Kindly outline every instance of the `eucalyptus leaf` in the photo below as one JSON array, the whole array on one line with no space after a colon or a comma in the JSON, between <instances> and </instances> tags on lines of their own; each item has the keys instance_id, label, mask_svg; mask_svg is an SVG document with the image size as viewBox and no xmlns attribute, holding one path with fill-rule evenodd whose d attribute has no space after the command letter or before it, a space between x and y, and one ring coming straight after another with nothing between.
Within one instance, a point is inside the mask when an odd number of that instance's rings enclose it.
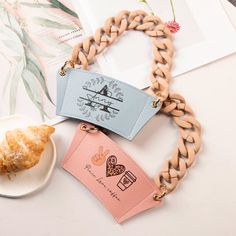
<instances>
[{"instance_id":1,"label":"eucalyptus leaf","mask_svg":"<svg viewBox=\"0 0 236 236\"><path fill-rule=\"evenodd\" d=\"M21 50L23 45L21 43L20 45L16 43L17 42L10 39L8 39L2 40L4 39L0 40L4 43L4 47L5 46L12 50L13 51L19 53L17 54L22 54L22 50Z\"/></svg>"},{"instance_id":2,"label":"eucalyptus leaf","mask_svg":"<svg viewBox=\"0 0 236 236\"><path fill-rule=\"evenodd\" d=\"M74 30L75 28L75 26L73 25L71 25L59 23L55 21L53 21L49 19L38 17L34 17L33 20L35 23L43 27L53 28L60 29Z\"/></svg>"},{"instance_id":3,"label":"eucalyptus leaf","mask_svg":"<svg viewBox=\"0 0 236 236\"><path fill-rule=\"evenodd\" d=\"M24 64L23 59L16 64L16 65L15 69L10 78L7 79L10 80L10 89L9 94L10 114L14 114L15 112L16 104L16 100L18 85L21 78L22 73L24 68Z\"/></svg>"},{"instance_id":4,"label":"eucalyptus leaf","mask_svg":"<svg viewBox=\"0 0 236 236\"><path fill-rule=\"evenodd\" d=\"M10 81L9 100L9 112L10 114L14 114L16 106L16 97L18 85L19 81L21 77L21 74L25 65L25 58L23 44L21 40L17 34L11 29L10 28L3 25L0 28L0 38L3 42L5 46L14 51L19 55L16 56L19 60L16 64L15 68L13 70L9 75L10 77L6 79ZM7 87L8 83L8 82L4 83Z\"/></svg>"},{"instance_id":5,"label":"eucalyptus leaf","mask_svg":"<svg viewBox=\"0 0 236 236\"><path fill-rule=\"evenodd\" d=\"M66 13L77 18L78 18L78 17L77 13L67 7L62 3L56 0L49 0L47 1L51 4L34 3L22 2L20 2L20 4L28 7L37 8L58 8L65 12Z\"/></svg>"},{"instance_id":6,"label":"eucalyptus leaf","mask_svg":"<svg viewBox=\"0 0 236 236\"><path fill-rule=\"evenodd\" d=\"M6 78L3 80L5 80L4 83L2 90L2 95L5 96L6 92L11 80L11 78L14 72L15 72L13 66L14 66L12 61L11 61L6 53L0 51L0 53L7 62L8 60L9 66L10 64L10 69L8 70ZM12 57L15 58L17 61L18 62L23 58L17 57Z\"/></svg>"},{"instance_id":7,"label":"eucalyptus leaf","mask_svg":"<svg viewBox=\"0 0 236 236\"><path fill-rule=\"evenodd\" d=\"M7 74L3 87L2 91L2 95L5 96L8 86L10 83L9 77L10 78L11 77L11 73L12 73L11 69L10 69Z\"/></svg>"},{"instance_id":8,"label":"eucalyptus leaf","mask_svg":"<svg viewBox=\"0 0 236 236\"><path fill-rule=\"evenodd\" d=\"M4 25L8 27L16 33L21 40L23 39L23 33L19 23L18 22L15 17L8 13L4 8L0 8L0 17L1 21Z\"/></svg>"},{"instance_id":9,"label":"eucalyptus leaf","mask_svg":"<svg viewBox=\"0 0 236 236\"><path fill-rule=\"evenodd\" d=\"M6 46L10 49L17 53L20 57L23 57L24 55L24 50L23 43L17 34L11 29L10 28L3 25L0 28L0 40L5 43L3 44Z\"/></svg>"},{"instance_id":10,"label":"eucalyptus leaf","mask_svg":"<svg viewBox=\"0 0 236 236\"><path fill-rule=\"evenodd\" d=\"M46 82L45 77L43 74L39 64L36 60L36 58L32 56L34 55L27 54L26 56L27 64L27 68L30 72L34 74L35 78L37 79L41 86L44 92L44 93L50 102L54 105L54 104L49 93Z\"/></svg>"},{"instance_id":11,"label":"eucalyptus leaf","mask_svg":"<svg viewBox=\"0 0 236 236\"><path fill-rule=\"evenodd\" d=\"M42 102L41 94L39 88L35 79L33 73L32 73L27 69L25 68L22 73L22 79L26 82L29 87L31 92L32 92L34 99L38 104Z\"/></svg>"},{"instance_id":12,"label":"eucalyptus leaf","mask_svg":"<svg viewBox=\"0 0 236 236\"><path fill-rule=\"evenodd\" d=\"M33 74L28 69L24 69L22 75L22 79L27 93L29 97L34 104L40 112L42 118L44 121L44 116L47 116L43 108L43 103L39 87L38 86Z\"/></svg>"},{"instance_id":13,"label":"eucalyptus leaf","mask_svg":"<svg viewBox=\"0 0 236 236\"><path fill-rule=\"evenodd\" d=\"M30 37L27 33L28 32L23 31L24 38L24 42L25 42L27 48L33 51L36 55L44 57L48 57L49 58L53 57L53 55L48 53L37 45Z\"/></svg>"},{"instance_id":14,"label":"eucalyptus leaf","mask_svg":"<svg viewBox=\"0 0 236 236\"><path fill-rule=\"evenodd\" d=\"M61 9L63 11L68 14L77 18L78 18L78 17L77 13L67 7L62 3L57 0L48 0L48 2L50 2L53 7Z\"/></svg>"},{"instance_id":15,"label":"eucalyptus leaf","mask_svg":"<svg viewBox=\"0 0 236 236\"><path fill-rule=\"evenodd\" d=\"M139 2L146 3L147 5L147 1L145 0L139 0Z\"/></svg>"}]
</instances>

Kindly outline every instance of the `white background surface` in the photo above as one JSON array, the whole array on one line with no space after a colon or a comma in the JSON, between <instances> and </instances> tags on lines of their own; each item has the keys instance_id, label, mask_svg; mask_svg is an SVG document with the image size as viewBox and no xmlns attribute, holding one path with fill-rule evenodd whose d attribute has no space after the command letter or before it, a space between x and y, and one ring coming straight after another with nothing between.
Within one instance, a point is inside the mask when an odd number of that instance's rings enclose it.
<instances>
[{"instance_id":1,"label":"white background surface","mask_svg":"<svg viewBox=\"0 0 236 236\"><path fill-rule=\"evenodd\" d=\"M230 54L236 51L236 33L222 8L220 0L200 0L196 1L190 0L175 0L174 5L176 16L176 21L180 24L181 30L175 35L174 46L176 48L175 61L175 65L172 71L173 76L177 76ZM150 39L141 32L133 32L131 31L120 38L116 44L103 52L97 59L102 72L112 77L125 82L127 81L132 85L139 88L144 88L148 86L149 82L148 78L151 67L152 53L146 53L151 51ZM127 0L112 1L110 0L72 0L73 3L80 17L82 24L86 33L93 34L97 28L102 26L107 18L124 9L132 10L141 9L150 12L146 4L140 3L139 0L129 0L127 5ZM165 22L172 20L172 14L169 1L157 0L147 0L153 11Z\"/></svg>"},{"instance_id":2,"label":"white background surface","mask_svg":"<svg viewBox=\"0 0 236 236\"><path fill-rule=\"evenodd\" d=\"M164 236L176 235L187 236L211 235L218 236L226 235L231 236L236 235L236 191L235 187L236 173L235 135L236 131L236 114L235 109L236 91L236 77L235 73L236 63L236 54L230 56L181 76L175 78L171 88L183 94L196 113L203 127L203 146L195 164L175 192L166 197L163 205L134 217L122 225L118 225L104 208L85 187L60 168L59 162L63 157L75 131L76 122L68 121L57 126L57 131L54 137L58 150L58 159L55 170L47 187L35 194L21 199L10 199L0 198L0 235L9 236L22 235L46 236L53 235L62 236L66 235L73 236L111 235L116 236L151 236L155 235ZM151 176L159 170L164 160L168 159L177 141L177 130L169 118L159 115L152 119L139 134L132 143L113 135L110 137L121 145ZM228 12L233 16L236 25L236 9L232 9L227 5Z\"/></svg>"}]
</instances>

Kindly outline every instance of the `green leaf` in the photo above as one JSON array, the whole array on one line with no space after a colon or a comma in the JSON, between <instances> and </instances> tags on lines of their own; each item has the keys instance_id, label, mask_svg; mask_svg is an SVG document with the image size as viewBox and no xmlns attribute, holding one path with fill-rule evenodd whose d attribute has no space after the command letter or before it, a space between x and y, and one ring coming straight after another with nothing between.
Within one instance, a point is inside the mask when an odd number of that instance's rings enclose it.
<instances>
[{"instance_id":1,"label":"green leaf","mask_svg":"<svg viewBox=\"0 0 236 236\"><path fill-rule=\"evenodd\" d=\"M3 25L0 28L0 38L4 43L5 46L14 51L18 54L16 57L19 61L17 62L15 67L9 75L9 76L8 80L10 84L9 97L9 112L10 114L14 114L16 106L16 97L18 85L25 63L25 58L23 44L21 40L17 34L11 29L10 28ZM6 82L4 86L8 86L8 82Z\"/></svg>"},{"instance_id":2,"label":"green leaf","mask_svg":"<svg viewBox=\"0 0 236 236\"><path fill-rule=\"evenodd\" d=\"M34 17L33 20L35 23L43 27L54 28L59 29L63 29L74 30L75 28L75 26L66 24L62 24L55 21L53 21L49 19L38 17Z\"/></svg>"},{"instance_id":3,"label":"green leaf","mask_svg":"<svg viewBox=\"0 0 236 236\"><path fill-rule=\"evenodd\" d=\"M48 0L51 4L53 7L58 8L65 12L66 13L75 17L78 18L78 17L77 13L67 7L62 3L57 0Z\"/></svg>"},{"instance_id":4,"label":"green leaf","mask_svg":"<svg viewBox=\"0 0 236 236\"><path fill-rule=\"evenodd\" d=\"M43 108L43 103L39 88L33 74L28 70L26 69L25 68L22 74L22 77L25 88L28 95L31 100L40 112L43 122L44 120L44 116L47 116Z\"/></svg>"},{"instance_id":5,"label":"green leaf","mask_svg":"<svg viewBox=\"0 0 236 236\"><path fill-rule=\"evenodd\" d=\"M27 52L26 55L27 65L27 69L33 74L40 84L44 92L44 93L50 102L54 105L54 104L49 93L46 82L45 77L43 74L41 69L39 68L41 67L39 63L37 62L37 58L36 58L29 52Z\"/></svg>"},{"instance_id":6,"label":"green leaf","mask_svg":"<svg viewBox=\"0 0 236 236\"><path fill-rule=\"evenodd\" d=\"M21 78L22 73L24 68L24 64L23 59L16 64L16 66L14 72L12 74L11 78L9 78L10 82L9 102L10 106L10 114L14 114L15 112L16 104L16 100L18 85Z\"/></svg>"},{"instance_id":7,"label":"green leaf","mask_svg":"<svg viewBox=\"0 0 236 236\"><path fill-rule=\"evenodd\" d=\"M50 58L54 56L53 55L48 53L37 45L29 36L27 33L28 32L23 31L24 39L25 44L27 48L28 49L32 50L35 54L39 56L46 57Z\"/></svg>"},{"instance_id":8,"label":"green leaf","mask_svg":"<svg viewBox=\"0 0 236 236\"><path fill-rule=\"evenodd\" d=\"M8 78L3 80L5 80L4 83L2 90L2 94L4 97L7 90L7 88L10 82L9 78L11 77L12 71L12 63L10 59L8 58L7 54L1 51L0 52L1 56L7 61L8 61L9 65L10 65L10 69L8 70L6 78Z\"/></svg>"},{"instance_id":9,"label":"green leaf","mask_svg":"<svg viewBox=\"0 0 236 236\"><path fill-rule=\"evenodd\" d=\"M3 96L5 96L5 95L7 91L7 89L11 81L11 79L13 75L16 72L12 69L14 69L13 66L14 66L12 62L2 53L0 51L0 55L1 53L6 59L9 63L10 64L10 68L8 72L3 86L2 91ZM16 63L20 63L20 60L23 58L19 57L15 56L16 57L12 57L18 62Z\"/></svg>"},{"instance_id":10,"label":"green leaf","mask_svg":"<svg viewBox=\"0 0 236 236\"><path fill-rule=\"evenodd\" d=\"M1 21L4 25L8 27L16 33L21 40L23 39L23 33L19 23L18 22L15 17L8 13L4 8L0 8L0 17Z\"/></svg>"},{"instance_id":11,"label":"green leaf","mask_svg":"<svg viewBox=\"0 0 236 236\"><path fill-rule=\"evenodd\" d=\"M12 67L11 62L7 59L10 65L10 69L7 73L6 79L3 80L5 80L4 83L2 90L2 95L5 96L8 86L10 82L10 81L9 77L10 79L12 72ZM1 51L0 54L4 56L6 58L5 56Z\"/></svg>"},{"instance_id":12,"label":"green leaf","mask_svg":"<svg viewBox=\"0 0 236 236\"><path fill-rule=\"evenodd\" d=\"M21 46L23 46L24 45L20 44L21 45L19 48L19 45L15 43L17 42L15 41L10 40L12 39L7 39L3 40L4 39L0 40L4 43L4 45L13 51L19 53L17 54L22 54L22 48Z\"/></svg>"},{"instance_id":13,"label":"green leaf","mask_svg":"<svg viewBox=\"0 0 236 236\"><path fill-rule=\"evenodd\" d=\"M147 1L145 0L139 0L139 2L144 3L148 4L147 3Z\"/></svg>"},{"instance_id":14,"label":"green leaf","mask_svg":"<svg viewBox=\"0 0 236 236\"><path fill-rule=\"evenodd\" d=\"M3 44L6 46L10 49L17 53L21 58L22 56L23 58L24 54L23 42L22 42L20 37L11 29L10 28L3 25L0 28L0 40L5 43Z\"/></svg>"},{"instance_id":15,"label":"green leaf","mask_svg":"<svg viewBox=\"0 0 236 236\"><path fill-rule=\"evenodd\" d=\"M78 18L78 17L77 13L70 9L60 2L56 0L48 0L48 1L50 4L33 3L24 2L20 2L20 4L28 7L37 8L58 8L65 12L66 13L77 18Z\"/></svg>"}]
</instances>

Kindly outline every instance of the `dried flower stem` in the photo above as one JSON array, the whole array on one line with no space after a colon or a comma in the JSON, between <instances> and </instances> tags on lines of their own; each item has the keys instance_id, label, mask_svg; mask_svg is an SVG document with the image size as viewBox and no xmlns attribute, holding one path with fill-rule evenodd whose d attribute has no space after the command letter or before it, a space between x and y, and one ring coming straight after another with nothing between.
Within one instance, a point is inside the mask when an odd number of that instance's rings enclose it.
<instances>
[{"instance_id":1,"label":"dried flower stem","mask_svg":"<svg viewBox=\"0 0 236 236\"><path fill-rule=\"evenodd\" d=\"M173 16L173 21L177 20L176 19L175 10L174 9L174 5L172 0L170 0L171 7Z\"/></svg>"}]
</instances>

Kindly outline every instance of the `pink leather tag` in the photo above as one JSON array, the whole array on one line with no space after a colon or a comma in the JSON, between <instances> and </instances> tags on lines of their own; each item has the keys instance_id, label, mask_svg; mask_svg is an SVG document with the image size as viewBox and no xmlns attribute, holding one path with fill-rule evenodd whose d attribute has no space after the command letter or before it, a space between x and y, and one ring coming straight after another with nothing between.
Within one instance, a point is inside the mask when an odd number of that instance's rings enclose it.
<instances>
[{"instance_id":1,"label":"pink leather tag","mask_svg":"<svg viewBox=\"0 0 236 236\"><path fill-rule=\"evenodd\" d=\"M160 193L159 189L155 186L154 181L150 179L142 169L123 151L109 138L105 134L100 131L94 132L88 132L81 130L81 125L84 125L84 123L78 126L76 133L69 149L62 163L62 167L83 183L106 207L111 213L118 223L119 223L145 210L160 204L160 201L154 201L153 196ZM86 124L88 128L93 126Z\"/></svg>"}]
</instances>

